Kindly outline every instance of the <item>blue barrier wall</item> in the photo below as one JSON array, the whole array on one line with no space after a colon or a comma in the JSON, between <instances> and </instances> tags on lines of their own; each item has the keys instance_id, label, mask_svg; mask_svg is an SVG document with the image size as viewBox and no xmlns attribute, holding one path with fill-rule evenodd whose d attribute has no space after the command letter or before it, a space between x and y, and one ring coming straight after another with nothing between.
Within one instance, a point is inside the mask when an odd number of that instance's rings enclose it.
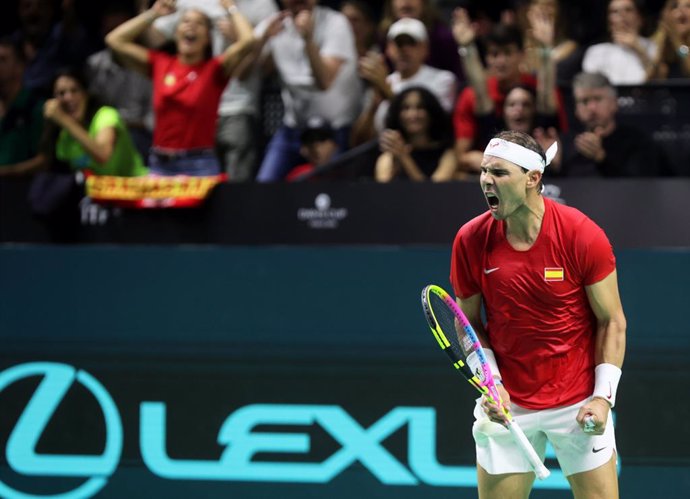
<instances>
[{"instance_id":1,"label":"blue barrier wall","mask_svg":"<svg viewBox=\"0 0 690 499\"><path fill-rule=\"evenodd\" d=\"M270 494L292 497L474 497L470 427L473 393L448 365L429 334L419 306L419 291L430 281L447 287L449 247L62 247L5 247L0 250L0 445L9 450L0 457L0 497L4 486L38 495L79 490L98 475L102 480L96 497L265 497ZM685 497L690 485L690 424L683 416L690 408L687 397L668 402L690 388L690 342L685 319L686 288L690 278L690 251L621 250L617 253L622 297L629 325L628 352L617 408L622 497ZM23 433L15 428L42 378L70 387L43 432L33 427ZM80 473L69 473L64 460L53 463L63 476L39 460L29 460L21 474L10 468L36 431L38 454L94 456L110 449L114 457L100 469L83 466ZM532 495L538 498L570 497L553 458L546 462L557 473ZM110 424L103 418L103 402L93 402L98 389L81 382L79 369L91 374L116 409ZM104 443L120 420L122 431L120 452ZM265 442L254 438L266 431L275 434ZM12 433L18 432L14 447L8 444Z\"/></svg>"}]
</instances>

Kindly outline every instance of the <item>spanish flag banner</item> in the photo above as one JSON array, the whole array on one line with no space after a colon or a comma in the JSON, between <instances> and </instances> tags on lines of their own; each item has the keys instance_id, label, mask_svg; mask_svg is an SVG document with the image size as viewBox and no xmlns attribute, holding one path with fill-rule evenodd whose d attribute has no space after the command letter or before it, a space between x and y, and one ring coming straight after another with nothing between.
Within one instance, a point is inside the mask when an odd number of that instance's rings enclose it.
<instances>
[{"instance_id":1,"label":"spanish flag banner","mask_svg":"<svg viewBox=\"0 0 690 499\"><path fill-rule=\"evenodd\" d=\"M564 268L544 268L544 280L548 282L555 281L564 281Z\"/></svg>"},{"instance_id":2,"label":"spanish flag banner","mask_svg":"<svg viewBox=\"0 0 690 499\"><path fill-rule=\"evenodd\" d=\"M216 185L226 179L226 175L199 177L181 175L168 177L155 176L124 177L93 175L88 175L86 181L86 193L94 202L134 208L150 208L191 207L200 206Z\"/></svg>"}]
</instances>

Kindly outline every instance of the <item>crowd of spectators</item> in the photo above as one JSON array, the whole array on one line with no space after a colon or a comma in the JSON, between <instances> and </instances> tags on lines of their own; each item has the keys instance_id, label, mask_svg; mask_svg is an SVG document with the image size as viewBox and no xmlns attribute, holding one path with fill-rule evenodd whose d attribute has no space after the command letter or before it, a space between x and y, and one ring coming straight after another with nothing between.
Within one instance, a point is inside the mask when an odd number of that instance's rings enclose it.
<instances>
[{"instance_id":1,"label":"crowd of spectators","mask_svg":"<svg viewBox=\"0 0 690 499\"><path fill-rule=\"evenodd\" d=\"M690 0L581 2L573 3L554 0L473 1L469 0L388 0L365 2L358 0L110 0L104 4L75 0L15 0L16 14L0 24L0 176L25 175L47 170L84 170L113 175L226 175L229 182L278 182L297 178L299 174L324 165L352 147L378 140L381 155L368 171L373 180L445 181L476 176L487 140L498 130L507 129L530 132L545 147L558 140L562 151L548 174L567 176L656 176L676 173L649 130L636 129L619 120L617 87L682 80L690 76ZM267 91L279 92L282 116L267 135L263 101Z\"/></svg>"}]
</instances>

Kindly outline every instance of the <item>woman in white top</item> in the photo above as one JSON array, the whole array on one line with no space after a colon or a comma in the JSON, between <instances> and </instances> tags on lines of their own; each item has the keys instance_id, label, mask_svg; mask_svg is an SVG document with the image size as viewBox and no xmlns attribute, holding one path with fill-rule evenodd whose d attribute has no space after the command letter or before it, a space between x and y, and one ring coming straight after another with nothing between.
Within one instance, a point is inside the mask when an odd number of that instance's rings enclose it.
<instances>
[{"instance_id":1,"label":"woman in white top","mask_svg":"<svg viewBox=\"0 0 690 499\"><path fill-rule=\"evenodd\" d=\"M643 19L638 6L634 0L610 0L608 7L608 25L611 38L611 42L596 44L588 48L585 53L582 65L583 71L590 73L598 72L604 74L613 85L635 85L643 83L648 80L653 70L653 62L656 56L657 48L654 42L640 35L643 24Z\"/></svg>"}]
</instances>

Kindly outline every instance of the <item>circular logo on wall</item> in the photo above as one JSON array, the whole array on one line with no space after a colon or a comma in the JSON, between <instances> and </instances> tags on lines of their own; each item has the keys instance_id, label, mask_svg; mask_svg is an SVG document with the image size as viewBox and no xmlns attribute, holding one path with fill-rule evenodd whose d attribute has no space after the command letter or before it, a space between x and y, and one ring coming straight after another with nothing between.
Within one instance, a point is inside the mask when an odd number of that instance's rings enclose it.
<instances>
[{"instance_id":1,"label":"circular logo on wall","mask_svg":"<svg viewBox=\"0 0 690 499\"><path fill-rule=\"evenodd\" d=\"M314 208L299 208L297 212L297 217L299 221L306 222L310 228L319 229L334 229L338 227L340 222L348 216L348 208L332 208L332 200L329 194L325 193L319 193L314 200Z\"/></svg>"},{"instance_id":2,"label":"circular logo on wall","mask_svg":"<svg viewBox=\"0 0 690 499\"><path fill-rule=\"evenodd\" d=\"M65 364L46 362L36 362L14 366L0 373L0 393L11 385L26 378L41 376L43 377L17 421L8 438L5 453L10 468L17 473L29 476L86 478L85 482L69 491L48 495L44 494L38 495L17 491L0 480L0 497L7 499L47 499L51 498L70 499L90 498L103 488L119 463L123 442L123 435L121 419L113 399L101 383L88 373ZM70 388L76 381L89 391L99 405L104 417L106 430L106 441L102 455L79 455L41 454L36 451L36 447L53 415Z\"/></svg>"},{"instance_id":3,"label":"circular logo on wall","mask_svg":"<svg viewBox=\"0 0 690 499\"><path fill-rule=\"evenodd\" d=\"M325 193L320 193L315 199L315 206L319 211L323 211L329 209L331 205L331 199L329 195Z\"/></svg>"}]
</instances>

